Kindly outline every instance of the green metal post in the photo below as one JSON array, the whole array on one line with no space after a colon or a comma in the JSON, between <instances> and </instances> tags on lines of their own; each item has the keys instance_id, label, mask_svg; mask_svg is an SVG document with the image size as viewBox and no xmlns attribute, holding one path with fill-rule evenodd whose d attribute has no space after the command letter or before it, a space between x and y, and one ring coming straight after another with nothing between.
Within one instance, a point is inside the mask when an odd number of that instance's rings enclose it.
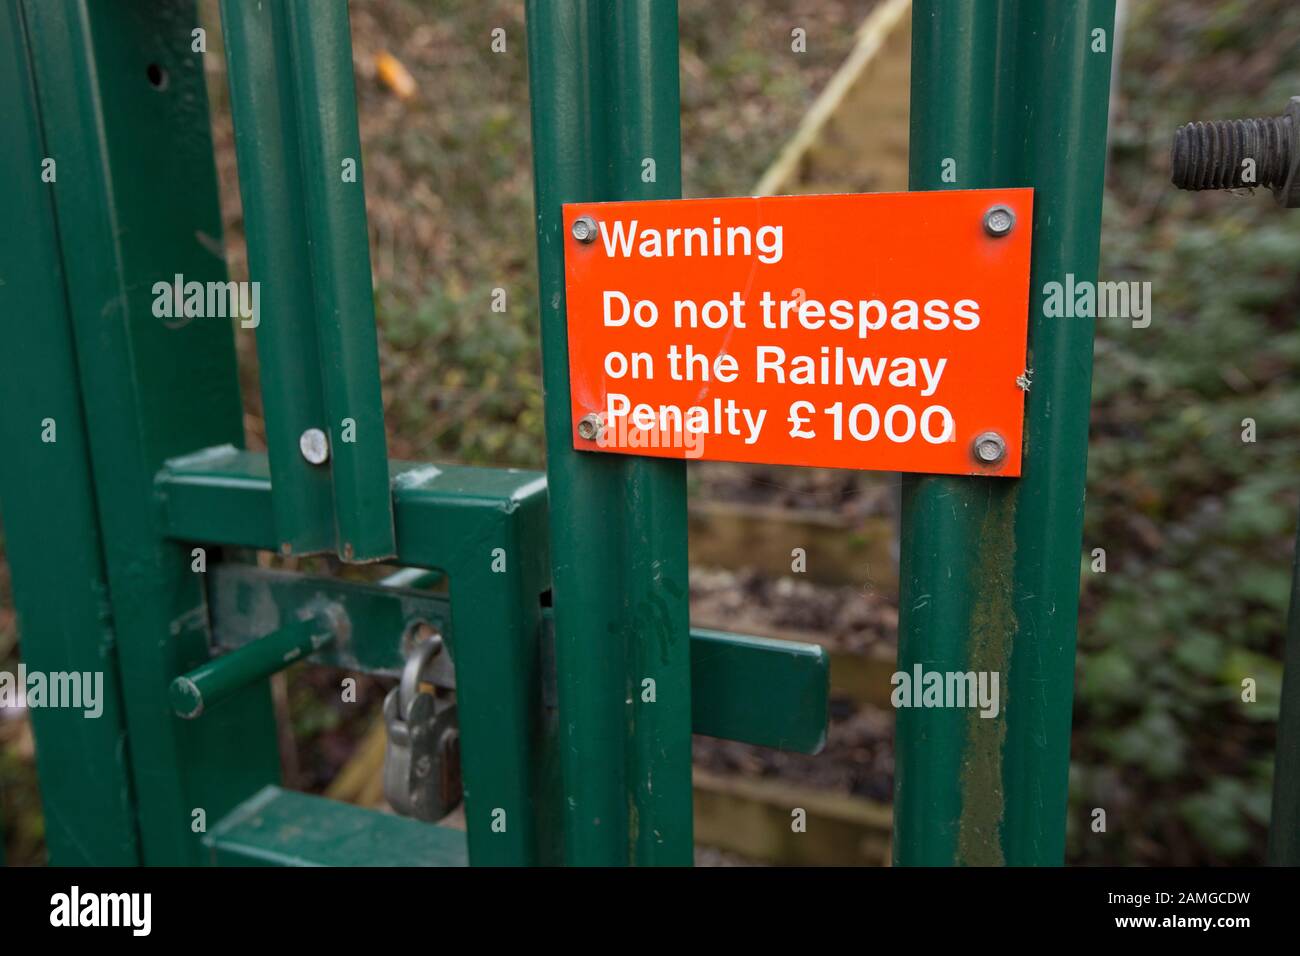
<instances>
[{"instance_id":1,"label":"green metal post","mask_svg":"<svg viewBox=\"0 0 1300 956\"><path fill-rule=\"evenodd\" d=\"M474 866L558 865L562 862L557 825L561 804L547 768L554 763L555 738L553 722L548 729L541 699L542 672L540 664L541 594L546 582L545 551L527 546L544 534L544 508L521 505L519 517L488 539L465 538L459 573L449 573L453 624L458 635L452 646L457 678L457 706L462 758L466 826L470 860ZM444 533L441 528L429 527L430 537Z\"/></svg>"},{"instance_id":2,"label":"green metal post","mask_svg":"<svg viewBox=\"0 0 1300 956\"><path fill-rule=\"evenodd\" d=\"M282 552L303 553L334 547L345 561L371 561L391 557L395 551L363 185L347 5L344 0L304 4L294 0L223 0L233 115L248 233L252 279L258 280L267 305L257 333L271 462L276 478L274 502ZM329 464L306 461L298 441L309 428L323 429L329 436Z\"/></svg>"},{"instance_id":3,"label":"green metal post","mask_svg":"<svg viewBox=\"0 0 1300 956\"><path fill-rule=\"evenodd\" d=\"M395 548L367 227L347 0L288 0L290 46L292 51L304 187L310 243L308 250L316 294L317 339L327 415L339 556L347 561L377 561L394 555Z\"/></svg>"},{"instance_id":4,"label":"green metal post","mask_svg":"<svg viewBox=\"0 0 1300 956\"><path fill-rule=\"evenodd\" d=\"M1268 862L1273 865L1300 866L1300 535L1298 535L1284 652L1282 696L1278 725L1271 818L1269 827Z\"/></svg>"},{"instance_id":5,"label":"green metal post","mask_svg":"<svg viewBox=\"0 0 1300 956\"><path fill-rule=\"evenodd\" d=\"M1091 319L1053 320L1042 315L1036 290L1071 273L1077 282L1096 280L1114 13L1114 0L917 0L913 12L911 187L921 189L1033 186L1035 197L1028 366L1034 372L1027 396L1024 475L1017 480L916 476L903 482L899 670L998 672L1002 692L998 716L984 719L976 711L936 708L898 711L895 798L895 860L901 864L1059 864L1063 860L1093 328ZM943 176L955 164L956 182Z\"/></svg>"},{"instance_id":6,"label":"green metal post","mask_svg":"<svg viewBox=\"0 0 1300 956\"><path fill-rule=\"evenodd\" d=\"M0 499L5 521L5 545L12 572L23 660L29 671L76 673L101 685L93 706L84 708L30 708L45 815L45 837L49 862L58 865L131 865L140 861L114 634L111 618L72 329L64 291L51 184L44 175L50 155L42 139L21 6L8 2L0 12L0 113L6 120L0 143L7 227L0 230L0 445L7 450L0 472Z\"/></svg>"},{"instance_id":7,"label":"green metal post","mask_svg":"<svg viewBox=\"0 0 1300 956\"><path fill-rule=\"evenodd\" d=\"M336 549L330 467L307 462L299 448L300 436L310 428L326 429L328 421L321 379L305 206L302 200L302 168L284 0L222 0L221 8L230 95L251 280L259 283L261 315L255 332L261 370L260 382L270 463L275 479L272 499L279 552L298 555Z\"/></svg>"},{"instance_id":8,"label":"green metal post","mask_svg":"<svg viewBox=\"0 0 1300 956\"><path fill-rule=\"evenodd\" d=\"M201 845L205 822L214 821L280 775L271 700L265 680L242 691L239 700L202 721L183 721L170 711L168 684L208 657L207 610L191 547L164 538L152 479L165 460L205 446L242 443L242 421L230 320L213 317L174 322L158 314L155 286L181 274L188 280L222 282L226 278L201 55L191 49L198 11L191 0L106 4L84 0L30 0L24 3L46 149L58 164L53 186L64 280L84 390L87 428L122 682L144 863L190 865L208 858Z\"/></svg>"},{"instance_id":9,"label":"green metal post","mask_svg":"<svg viewBox=\"0 0 1300 956\"><path fill-rule=\"evenodd\" d=\"M680 195L680 157L677 10L673 0L555 0L527 5L535 173L553 579L567 861L576 864L691 864L693 844L690 769L690 672L684 464L578 452L572 449L564 285L563 203L574 201L672 198ZM654 680L654 702L650 702L646 680Z\"/></svg>"}]
</instances>

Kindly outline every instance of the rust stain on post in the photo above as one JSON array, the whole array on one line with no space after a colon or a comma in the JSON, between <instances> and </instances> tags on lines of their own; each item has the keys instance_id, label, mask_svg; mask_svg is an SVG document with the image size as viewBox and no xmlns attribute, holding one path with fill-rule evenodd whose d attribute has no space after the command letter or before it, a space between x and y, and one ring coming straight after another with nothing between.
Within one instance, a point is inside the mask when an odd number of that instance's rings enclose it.
<instances>
[{"instance_id":1,"label":"rust stain on post","mask_svg":"<svg viewBox=\"0 0 1300 956\"><path fill-rule=\"evenodd\" d=\"M999 835L1005 807L1001 760L1006 736L1007 670L1017 625L1012 600L1015 548L1014 525L1017 491L1015 486L1005 489L990 488L990 497L980 534L980 560L975 576L976 602L970 615L969 668L978 676L982 672L998 674L998 709L996 717L982 717L978 706L971 708L961 778L962 803L958 839L958 862L965 865L998 866L1005 864Z\"/></svg>"}]
</instances>

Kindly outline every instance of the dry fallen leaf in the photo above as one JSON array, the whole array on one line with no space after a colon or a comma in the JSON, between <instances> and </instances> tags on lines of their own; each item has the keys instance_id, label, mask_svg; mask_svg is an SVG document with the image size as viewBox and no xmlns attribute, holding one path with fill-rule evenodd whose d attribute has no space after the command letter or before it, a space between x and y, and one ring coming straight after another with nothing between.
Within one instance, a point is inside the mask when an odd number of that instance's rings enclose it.
<instances>
[{"instance_id":1,"label":"dry fallen leaf","mask_svg":"<svg viewBox=\"0 0 1300 956\"><path fill-rule=\"evenodd\" d=\"M377 76L382 85L394 92L400 99L407 100L414 96L417 91L417 85L413 77L403 64L395 57L384 50L377 54L375 63Z\"/></svg>"}]
</instances>

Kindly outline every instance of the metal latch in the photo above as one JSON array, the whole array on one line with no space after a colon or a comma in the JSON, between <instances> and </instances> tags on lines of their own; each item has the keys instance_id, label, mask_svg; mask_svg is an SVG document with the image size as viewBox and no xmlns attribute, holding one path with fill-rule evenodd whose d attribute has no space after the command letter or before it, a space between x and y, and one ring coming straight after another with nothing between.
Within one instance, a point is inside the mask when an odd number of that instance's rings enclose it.
<instances>
[{"instance_id":1,"label":"metal latch","mask_svg":"<svg viewBox=\"0 0 1300 956\"><path fill-rule=\"evenodd\" d=\"M442 638L436 633L415 647L408 656L399 684L385 696L383 711L387 734L383 781L385 799L397 813L428 821L436 821L447 815L461 800L462 794L458 729L455 705L444 691L441 695L425 689L434 663L444 650Z\"/></svg>"}]
</instances>

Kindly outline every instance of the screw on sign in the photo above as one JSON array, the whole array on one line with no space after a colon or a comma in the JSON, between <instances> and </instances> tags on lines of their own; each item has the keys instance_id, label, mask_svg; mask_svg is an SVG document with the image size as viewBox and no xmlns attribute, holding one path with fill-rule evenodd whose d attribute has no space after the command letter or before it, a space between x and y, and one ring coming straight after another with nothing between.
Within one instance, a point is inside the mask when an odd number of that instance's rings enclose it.
<instances>
[{"instance_id":1,"label":"screw on sign","mask_svg":"<svg viewBox=\"0 0 1300 956\"><path fill-rule=\"evenodd\" d=\"M594 219L589 216L583 216L574 221L572 228L572 235L577 241L585 244L593 242L597 235L597 225Z\"/></svg>"},{"instance_id":2,"label":"screw on sign","mask_svg":"<svg viewBox=\"0 0 1300 956\"><path fill-rule=\"evenodd\" d=\"M1004 205L999 204L989 209L984 218L984 229L992 236L999 237L1007 235L1015 225L1015 214L1011 209Z\"/></svg>"},{"instance_id":3,"label":"screw on sign","mask_svg":"<svg viewBox=\"0 0 1300 956\"><path fill-rule=\"evenodd\" d=\"M1000 461L1006 455L1006 444L1004 438L995 432L987 432L975 438L974 447L975 457L981 464L992 465Z\"/></svg>"},{"instance_id":4,"label":"screw on sign","mask_svg":"<svg viewBox=\"0 0 1300 956\"><path fill-rule=\"evenodd\" d=\"M894 194L713 199L568 205L564 214L571 241L565 245L573 447L594 452L816 466L1011 477L1020 475L1033 197L1029 188Z\"/></svg>"}]
</instances>

